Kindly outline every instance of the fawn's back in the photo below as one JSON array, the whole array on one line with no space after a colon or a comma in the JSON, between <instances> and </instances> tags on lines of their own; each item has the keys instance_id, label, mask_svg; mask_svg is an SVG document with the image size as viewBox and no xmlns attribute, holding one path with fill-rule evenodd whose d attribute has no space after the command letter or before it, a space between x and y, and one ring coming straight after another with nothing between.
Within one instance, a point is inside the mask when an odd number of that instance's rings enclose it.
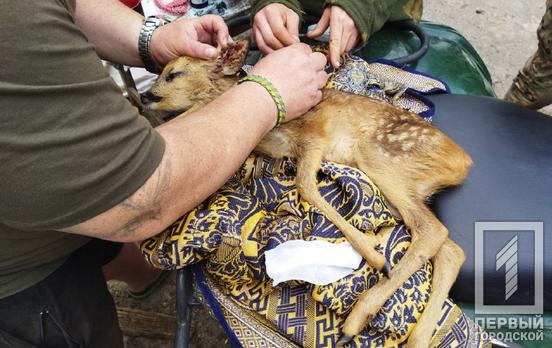
<instances>
[{"instance_id":1,"label":"fawn's back","mask_svg":"<svg viewBox=\"0 0 552 348\"><path fill-rule=\"evenodd\" d=\"M425 197L441 187L459 184L465 177L471 165L470 157L454 142L443 133L416 114L400 109L382 101L333 90L325 90L323 100L303 117L287 123L271 131L255 149L259 152L274 157L301 157L302 148L308 143L317 143L324 151L323 159L359 168L361 162L370 164L371 170L386 172L400 171L402 175L395 175L396 181L402 178L426 182L428 178L434 176L442 178L433 188L423 189Z\"/></svg>"},{"instance_id":2,"label":"fawn's back","mask_svg":"<svg viewBox=\"0 0 552 348\"><path fill-rule=\"evenodd\" d=\"M459 184L466 176L471 164L469 156L455 143L443 133L417 115L372 98L326 89L322 101L302 117L286 123L268 133L257 147L255 151L275 158L288 157L300 158L304 149L315 144L321 150L323 159L359 168L374 177L391 173L396 182L404 181L411 194L426 197L442 187ZM235 75L241 67L247 53L247 44L239 41L234 47L222 53L218 60L206 61L188 57L181 57L169 63L150 91L154 101L148 104L149 108L167 111L192 111L212 100L234 85L239 78Z\"/></svg>"}]
</instances>

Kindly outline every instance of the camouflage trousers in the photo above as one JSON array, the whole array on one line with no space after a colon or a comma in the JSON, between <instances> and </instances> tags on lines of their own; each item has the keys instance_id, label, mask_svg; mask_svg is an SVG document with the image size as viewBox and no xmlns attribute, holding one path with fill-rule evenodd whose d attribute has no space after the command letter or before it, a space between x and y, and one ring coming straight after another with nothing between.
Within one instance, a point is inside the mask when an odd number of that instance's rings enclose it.
<instances>
[{"instance_id":1,"label":"camouflage trousers","mask_svg":"<svg viewBox=\"0 0 552 348\"><path fill-rule=\"evenodd\" d=\"M546 5L546 12L537 30L537 34L539 42L537 51L530 57L523 68L514 80L504 99L533 109L538 109L543 107L552 103L552 0L547 0Z\"/></svg>"}]
</instances>

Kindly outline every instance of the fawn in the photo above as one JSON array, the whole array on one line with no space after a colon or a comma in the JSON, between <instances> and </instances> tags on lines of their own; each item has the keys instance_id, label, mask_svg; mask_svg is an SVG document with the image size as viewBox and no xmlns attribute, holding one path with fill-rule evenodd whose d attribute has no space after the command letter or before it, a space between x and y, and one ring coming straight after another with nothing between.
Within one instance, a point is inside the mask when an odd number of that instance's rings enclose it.
<instances>
[{"instance_id":1,"label":"fawn","mask_svg":"<svg viewBox=\"0 0 552 348\"><path fill-rule=\"evenodd\" d=\"M440 131L415 114L395 107L378 100L337 91L326 89L321 102L302 117L284 124L268 133L254 151L274 158L291 157L297 160L297 187L301 196L322 211L342 232L348 240L370 265L383 272L387 276L360 296L344 323L338 346L346 344L372 320L388 298L416 271L428 260L432 259L434 267L431 298L408 340L407 347L428 347L443 304L464 260L464 254L461 248L448 238L448 231L425 204L425 199L441 188L460 184L466 177L472 162L462 148ZM358 168L368 175L380 189L386 199L411 230L412 240L408 251L391 272L384 256L374 249L378 241L377 237L364 234L348 223L320 194L316 185L316 175L323 160L336 162ZM192 111L212 100L234 85L239 78L236 74L243 64L248 52L248 41L239 41L222 51L216 60L204 61L187 57L178 58L168 64L151 89L143 98L149 108L171 112Z\"/></svg>"}]
</instances>

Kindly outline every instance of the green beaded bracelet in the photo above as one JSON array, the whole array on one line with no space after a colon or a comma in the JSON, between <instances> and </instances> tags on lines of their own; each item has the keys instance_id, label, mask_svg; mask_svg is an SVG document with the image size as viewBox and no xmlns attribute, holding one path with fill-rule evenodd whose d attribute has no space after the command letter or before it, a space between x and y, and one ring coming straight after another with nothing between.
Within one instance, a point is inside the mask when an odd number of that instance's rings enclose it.
<instances>
[{"instance_id":1,"label":"green beaded bracelet","mask_svg":"<svg viewBox=\"0 0 552 348\"><path fill-rule=\"evenodd\" d=\"M248 75L238 81L238 85L239 84L246 81L250 81L255 82L259 84L265 88L273 99L277 107L278 113L278 117L277 122L275 127L279 126L283 123L285 119L286 113L285 105L281 96L281 95L274 85L266 78L258 75Z\"/></svg>"}]
</instances>

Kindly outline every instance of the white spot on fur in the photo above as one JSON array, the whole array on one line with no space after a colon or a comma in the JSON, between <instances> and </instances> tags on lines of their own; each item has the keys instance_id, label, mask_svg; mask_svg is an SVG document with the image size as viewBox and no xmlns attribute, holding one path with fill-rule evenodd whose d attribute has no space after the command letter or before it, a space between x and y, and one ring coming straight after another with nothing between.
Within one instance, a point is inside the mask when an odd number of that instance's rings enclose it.
<instances>
[{"instance_id":1,"label":"white spot on fur","mask_svg":"<svg viewBox=\"0 0 552 348\"><path fill-rule=\"evenodd\" d=\"M398 138L401 142L402 141L408 138L410 136L405 132L401 133L400 133Z\"/></svg>"},{"instance_id":2,"label":"white spot on fur","mask_svg":"<svg viewBox=\"0 0 552 348\"><path fill-rule=\"evenodd\" d=\"M401 150L404 151L408 151L414 147L414 142L410 141L411 142L405 142L401 144Z\"/></svg>"}]
</instances>

